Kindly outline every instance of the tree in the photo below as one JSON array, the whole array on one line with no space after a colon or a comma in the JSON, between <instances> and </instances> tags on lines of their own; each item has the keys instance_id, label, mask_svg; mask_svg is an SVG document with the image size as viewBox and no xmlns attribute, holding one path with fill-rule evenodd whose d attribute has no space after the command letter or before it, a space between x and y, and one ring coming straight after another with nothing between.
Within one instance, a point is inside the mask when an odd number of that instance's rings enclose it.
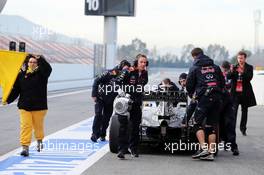
<instances>
[{"instance_id":1,"label":"tree","mask_svg":"<svg viewBox=\"0 0 264 175\"><path fill-rule=\"evenodd\" d=\"M126 59L129 61L130 61L134 60L135 56L140 53L142 54L146 54L146 56L149 52L149 49L148 51L146 43L137 38L132 40L131 44L127 45L122 45L122 46L118 48L118 58L119 60Z\"/></svg>"},{"instance_id":2,"label":"tree","mask_svg":"<svg viewBox=\"0 0 264 175\"><path fill-rule=\"evenodd\" d=\"M205 49L205 54L209 56L211 58L217 63L215 64L220 64L225 60L229 60L229 53L227 49L226 50L225 46L222 46L218 44L213 44L215 45L210 44L207 49L206 51Z\"/></svg>"},{"instance_id":3,"label":"tree","mask_svg":"<svg viewBox=\"0 0 264 175\"><path fill-rule=\"evenodd\" d=\"M184 45L182 49L181 54L180 61L185 62L183 63L188 63L192 62L193 59L191 55L191 51L195 48L193 44L187 44L189 45Z\"/></svg>"}]
</instances>

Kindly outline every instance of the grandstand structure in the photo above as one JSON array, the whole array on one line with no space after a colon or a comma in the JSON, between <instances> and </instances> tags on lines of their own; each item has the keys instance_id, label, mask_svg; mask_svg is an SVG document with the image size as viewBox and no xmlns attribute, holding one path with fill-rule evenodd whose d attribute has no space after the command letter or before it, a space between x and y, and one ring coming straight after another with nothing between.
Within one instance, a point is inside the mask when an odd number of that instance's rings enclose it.
<instances>
[{"instance_id":1,"label":"grandstand structure","mask_svg":"<svg viewBox=\"0 0 264 175\"><path fill-rule=\"evenodd\" d=\"M25 42L26 44L26 52L35 54L39 54L44 55L47 60L51 63L58 63L79 64L93 64L94 62L94 50L93 46L88 47L86 46L78 46L64 43L54 42L46 40L35 40L27 36L12 36L4 34L0 34L0 49L4 50L8 50L9 48L9 43L10 41L14 41L18 44L20 42Z\"/></svg>"}]
</instances>

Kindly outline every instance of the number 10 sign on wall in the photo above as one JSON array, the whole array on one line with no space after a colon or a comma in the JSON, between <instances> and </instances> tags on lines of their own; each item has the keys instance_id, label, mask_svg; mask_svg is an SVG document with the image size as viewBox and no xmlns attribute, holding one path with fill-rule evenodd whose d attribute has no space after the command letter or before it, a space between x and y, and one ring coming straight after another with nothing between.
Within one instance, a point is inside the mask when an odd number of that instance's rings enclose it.
<instances>
[{"instance_id":1,"label":"number 10 sign on wall","mask_svg":"<svg viewBox=\"0 0 264 175\"><path fill-rule=\"evenodd\" d=\"M89 15L108 16L134 16L135 12L135 0L85 0L85 15Z\"/></svg>"},{"instance_id":2,"label":"number 10 sign on wall","mask_svg":"<svg viewBox=\"0 0 264 175\"><path fill-rule=\"evenodd\" d=\"M102 0L85 0L85 15L102 15L103 9Z\"/></svg>"}]
</instances>

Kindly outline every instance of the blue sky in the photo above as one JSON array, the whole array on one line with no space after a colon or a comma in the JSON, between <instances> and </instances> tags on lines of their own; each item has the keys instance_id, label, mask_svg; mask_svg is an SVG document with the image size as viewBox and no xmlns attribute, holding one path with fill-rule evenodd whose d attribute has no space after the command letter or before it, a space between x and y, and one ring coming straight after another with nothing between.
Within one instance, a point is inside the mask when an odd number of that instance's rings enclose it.
<instances>
[{"instance_id":1,"label":"blue sky","mask_svg":"<svg viewBox=\"0 0 264 175\"><path fill-rule=\"evenodd\" d=\"M133 38L137 37L148 43L149 47L157 46L157 48L172 47L180 48L185 44L192 43L200 47L204 47L211 43L216 43L224 45L229 49L235 51L241 49L242 47L253 48L254 39L253 10L260 9L264 13L264 0L137 0L137 8L136 17L122 17L118 18L118 44L124 44L129 43ZM84 16L84 0L8 0L5 8L2 14L18 15L22 16L36 23L46 26L55 31L73 36L81 36L95 42L103 42L103 17L98 17ZM264 24L261 25L261 36L260 41L263 48L264 45Z\"/></svg>"}]
</instances>

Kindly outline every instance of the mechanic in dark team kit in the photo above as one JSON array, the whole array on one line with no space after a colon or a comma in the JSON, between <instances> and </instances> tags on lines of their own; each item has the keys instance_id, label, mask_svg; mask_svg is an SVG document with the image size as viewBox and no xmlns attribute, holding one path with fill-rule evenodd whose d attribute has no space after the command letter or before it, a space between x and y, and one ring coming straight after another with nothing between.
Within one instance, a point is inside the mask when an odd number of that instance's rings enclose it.
<instances>
[{"instance_id":1,"label":"mechanic in dark team kit","mask_svg":"<svg viewBox=\"0 0 264 175\"><path fill-rule=\"evenodd\" d=\"M133 101L131 110L129 111L130 115L129 121L127 117L119 115L118 118L120 125L119 131L118 150L119 151L117 157L121 159L125 159L125 154L128 150L131 154L134 157L138 157L138 149L137 149L139 141L139 126L141 122L142 117L142 113L141 109L142 105L142 100L144 88L148 81L148 73L146 69L148 65L147 57L142 54L138 54L140 55L137 55L133 65L134 69L127 73L125 77L123 78L122 83L124 85L129 85L129 89L126 89L126 93L130 94ZM129 137L127 137L128 129L128 123L131 122L131 131ZM132 92L130 89L133 89Z\"/></svg>"},{"instance_id":2,"label":"mechanic in dark team kit","mask_svg":"<svg viewBox=\"0 0 264 175\"><path fill-rule=\"evenodd\" d=\"M197 138L200 144L201 150L197 151L197 153L192 156L193 159L210 160L214 160L214 154L216 150L215 146L216 144L216 128L218 124L219 113L221 109L222 101L222 93L225 83L221 70L218 66L214 64L213 60L208 57L209 56L204 55L203 50L199 48L194 48L191 53L194 59L193 65L190 69L188 74L186 87L188 94L196 94L198 101L197 106L195 110L194 117L195 122L194 127ZM206 144L205 139L205 131L208 136L208 144ZM204 119L206 119L205 125L203 125Z\"/></svg>"},{"instance_id":3,"label":"mechanic in dark team kit","mask_svg":"<svg viewBox=\"0 0 264 175\"><path fill-rule=\"evenodd\" d=\"M227 147L226 144L231 144L231 150L235 156L239 155L239 152L238 147L236 141L236 120L234 104L234 100L231 93L232 81L232 79L230 79L230 69L231 65L228 61L224 61L222 64L222 69L225 80L225 87L223 93L223 104L222 109L220 115L221 116L220 121L220 135L221 139L225 142L225 146Z\"/></svg>"},{"instance_id":4,"label":"mechanic in dark team kit","mask_svg":"<svg viewBox=\"0 0 264 175\"><path fill-rule=\"evenodd\" d=\"M97 140L100 136L101 141L105 141L106 131L109 125L109 121L112 115L113 109L113 101L117 94L113 90L113 85L112 83L117 76L121 73L123 69L127 69L131 66L129 62L126 60L124 60L120 62L119 66L118 66L111 70L105 72L98 76L94 81L92 91L92 97L95 103L95 115L92 128L93 132L91 136L91 140L94 142L97 142Z\"/></svg>"}]
</instances>

